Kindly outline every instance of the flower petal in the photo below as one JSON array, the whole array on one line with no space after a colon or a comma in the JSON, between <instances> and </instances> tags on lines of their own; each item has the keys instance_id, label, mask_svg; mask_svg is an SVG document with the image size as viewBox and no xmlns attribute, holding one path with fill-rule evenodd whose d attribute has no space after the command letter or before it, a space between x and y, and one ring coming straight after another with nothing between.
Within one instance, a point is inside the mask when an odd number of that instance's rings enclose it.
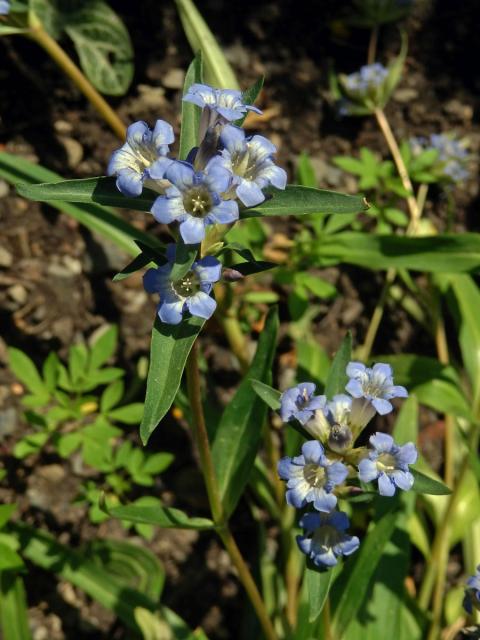
<instances>
[{"instance_id":1,"label":"flower petal","mask_svg":"<svg viewBox=\"0 0 480 640\"><path fill-rule=\"evenodd\" d=\"M216 301L210 296L201 291L186 299L187 307L192 315L206 319L209 319L213 314L217 305Z\"/></svg>"},{"instance_id":2,"label":"flower petal","mask_svg":"<svg viewBox=\"0 0 480 640\"><path fill-rule=\"evenodd\" d=\"M179 228L181 236L185 244L198 244L205 238L205 223L202 219L187 215L184 221L182 221Z\"/></svg>"}]
</instances>

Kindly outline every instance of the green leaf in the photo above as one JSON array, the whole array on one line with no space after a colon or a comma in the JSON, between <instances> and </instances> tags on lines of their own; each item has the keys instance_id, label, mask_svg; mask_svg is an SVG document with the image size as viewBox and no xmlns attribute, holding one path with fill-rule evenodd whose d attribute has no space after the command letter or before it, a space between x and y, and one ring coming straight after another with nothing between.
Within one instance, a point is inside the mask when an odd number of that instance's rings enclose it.
<instances>
[{"instance_id":1,"label":"green leaf","mask_svg":"<svg viewBox=\"0 0 480 640\"><path fill-rule=\"evenodd\" d=\"M164 324L157 318L153 329L150 356L150 364L148 373L144 415L140 427L140 434L143 444L147 443L149 438L171 406L179 388L188 355L204 323L203 319L193 316L176 325Z\"/></svg>"},{"instance_id":2,"label":"green leaf","mask_svg":"<svg viewBox=\"0 0 480 640\"><path fill-rule=\"evenodd\" d=\"M252 85L246 89L243 93L242 97L244 104L249 105L254 105L256 100L262 89L264 84L264 76L262 76ZM235 121L234 124L241 128L248 114L248 111L243 117Z\"/></svg>"},{"instance_id":3,"label":"green leaf","mask_svg":"<svg viewBox=\"0 0 480 640\"><path fill-rule=\"evenodd\" d=\"M127 405L117 408L109 412L109 418L114 421L118 421L127 424L139 424L142 419L144 408L143 403L132 403Z\"/></svg>"},{"instance_id":4,"label":"green leaf","mask_svg":"<svg viewBox=\"0 0 480 640\"><path fill-rule=\"evenodd\" d=\"M272 410L276 411L281 407L280 402L281 392L262 382L258 380L254 379L250 379L251 384L253 388L256 393Z\"/></svg>"},{"instance_id":5,"label":"green leaf","mask_svg":"<svg viewBox=\"0 0 480 640\"><path fill-rule=\"evenodd\" d=\"M260 335L255 356L248 372L242 381L234 397L224 410L218 426L212 448L212 455L223 505L227 516L231 514L242 494L254 462L261 439L267 410L265 403L259 398L251 383L252 379L270 382L272 365L275 352L277 332L279 323L277 309L273 307L268 313L264 329Z\"/></svg>"},{"instance_id":6,"label":"green leaf","mask_svg":"<svg viewBox=\"0 0 480 640\"><path fill-rule=\"evenodd\" d=\"M50 205L58 210L70 216L91 230L97 232L115 243L129 254L138 255L138 248L135 244L134 238L154 247L158 244L154 237L141 231L121 218L111 210L92 204L85 204L81 206L76 206L69 203L60 201ZM62 178L57 174L17 156L4 152L0 152L0 176L12 184L24 183L21 188L27 189L29 184L36 183L58 183ZM91 203L91 198L83 201ZM35 193L31 199L36 200ZM52 200L59 200L57 197Z\"/></svg>"},{"instance_id":7,"label":"green leaf","mask_svg":"<svg viewBox=\"0 0 480 640\"><path fill-rule=\"evenodd\" d=\"M179 148L179 159L185 160L191 150L199 144L198 136L199 132L201 113L200 107L189 102L182 101L182 113ZM201 54L199 51L189 66L184 82L183 95L187 93L191 85L195 83L203 83L202 60Z\"/></svg>"},{"instance_id":8,"label":"green leaf","mask_svg":"<svg viewBox=\"0 0 480 640\"><path fill-rule=\"evenodd\" d=\"M191 269L191 267L197 256L199 247L199 244L186 244L180 241L175 244L175 260L169 277L172 282L176 282L184 277Z\"/></svg>"},{"instance_id":9,"label":"green leaf","mask_svg":"<svg viewBox=\"0 0 480 640\"><path fill-rule=\"evenodd\" d=\"M60 38L63 28L63 18L62 14L58 9L57 2L54 0L29 0L29 7L35 14L38 17L46 31L56 40Z\"/></svg>"},{"instance_id":10,"label":"green leaf","mask_svg":"<svg viewBox=\"0 0 480 640\"><path fill-rule=\"evenodd\" d=\"M123 280L131 276L131 275L147 266L151 263L151 258L147 255L143 253L139 253L130 263L114 276L112 280L115 282Z\"/></svg>"},{"instance_id":11,"label":"green leaf","mask_svg":"<svg viewBox=\"0 0 480 640\"><path fill-rule=\"evenodd\" d=\"M409 468L415 480L412 488L415 492L424 494L435 495L448 495L452 493L450 489L444 484L426 475L415 469Z\"/></svg>"},{"instance_id":12,"label":"green leaf","mask_svg":"<svg viewBox=\"0 0 480 640\"><path fill-rule=\"evenodd\" d=\"M312 188L317 188L318 181L316 177L314 168L308 155L304 152L302 152L299 157L297 167L297 181L299 185Z\"/></svg>"},{"instance_id":13,"label":"green leaf","mask_svg":"<svg viewBox=\"0 0 480 640\"><path fill-rule=\"evenodd\" d=\"M124 392L124 384L122 380L117 380L111 384L106 388L102 394L100 402L100 409L102 413L106 413L118 404L123 396Z\"/></svg>"},{"instance_id":14,"label":"green leaf","mask_svg":"<svg viewBox=\"0 0 480 640\"><path fill-rule=\"evenodd\" d=\"M73 386L77 387L81 380L87 376L87 370L88 352L85 345L81 344L71 345L69 352L69 357L68 361L70 378Z\"/></svg>"},{"instance_id":15,"label":"green leaf","mask_svg":"<svg viewBox=\"0 0 480 640\"><path fill-rule=\"evenodd\" d=\"M118 328L114 325L105 325L101 333L97 333L95 339L90 347L89 370L90 373L94 372L107 362L114 354L117 346L118 334Z\"/></svg>"},{"instance_id":16,"label":"green leaf","mask_svg":"<svg viewBox=\"0 0 480 640\"><path fill-rule=\"evenodd\" d=\"M318 617L322 611L329 594L329 592L338 573L333 568L322 571L316 570L307 566L305 576L307 583L309 598L309 623L314 622Z\"/></svg>"},{"instance_id":17,"label":"green leaf","mask_svg":"<svg viewBox=\"0 0 480 640\"><path fill-rule=\"evenodd\" d=\"M325 387L325 394L328 398L332 398L335 395L340 394L345 392L345 387L348 381L348 377L346 373L347 366L351 359L352 347L352 338L350 332L348 332L342 342L332 362L327 379Z\"/></svg>"},{"instance_id":18,"label":"green leaf","mask_svg":"<svg viewBox=\"0 0 480 640\"><path fill-rule=\"evenodd\" d=\"M381 518L363 539L358 552L353 556L347 571L343 572L347 579L341 581L337 579L333 591L336 601L332 622L332 637L341 638L349 625L356 615L368 589L385 547L391 537L397 522L399 511L391 511Z\"/></svg>"},{"instance_id":19,"label":"green leaf","mask_svg":"<svg viewBox=\"0 0 480 640\"><path fill-rule=\"evenodd\" d=\"M16 571L21 570L24 566L24 564L21 557L9 546L0 541L0 576L3 571Z\"/></svg>"},{"instance_id":20,"label":"green leaf","mask_svg":"<svg viewBox=\"0 0 480 640\"><path fill-rule=\"evenodd\" d=\"M344 232L333 235L323 236L317 246L316 255L321 260L336 261L360 266L370 269L386 269L390 268L415 270L423 272L476 272L480 270L480 234L474 233L440 234L435 236L415 237L380 235L352 232Z\"/></svg>"},{"instance_id":21,"label":"green leaf","mask_svg":"<svg viewBox=\"0 0 480 640\"><path fill-rule=\"evenodd\" d=\"M136 576L131 574L130 579L120 579L110 570L100 565L101 556L95 559L87 559L84 552L74 550L60 544L50 535L42 531L33 529L19 523L12 526L12 530L17 534L22 548L23 555L34 564L46 570L52 571L60 577L82 590L90 597L106 608L114 611L120 620L130 629L138 633L139 629L135 621L134 614L135 607L139 606L155 612L157 606L157 598L153 599L133 585ZM155 571L161 571L156 557L150 553L150 566ZM139 552L147 553L146 549L134 546Z\"/></svg>"},{"instance_id":22,"label":"green leaf","mask_svg":"<svg viewBox=\"0 0 480 640\"><path fill-rule=\"evenodd\" d=\"M178 12L187 38L194 54L201 50L204 66L204 72L205 82L217 87L229 89L238 89L238 83L234 72L211 31L194 4L191 0L175 0Z\"/></svg>"},{"instance_id":23,"label":"green leaf","mask_svg":"<svg viewBox=\"0 0 480 640\"><path fill-rule=\"evenodd\" d=\"M11 369L17 378L34 394L39 396L48 398L49 393L33 361L22 351L13 347L9 347L7 351L9 359L9 364Z\"/></svg>"},{"instance_id":24,"label":"green leaf","mask_svg":"<svg viewBox=\"0 0 480 640\"><path fill-rule=\"evenodd\" d=\"M21 577L11 572L0 572L0 629L3 640L31 640L32 636L29 628L28 611L24 585Z\"/></svg>"},{"instance_id":25,"label":"green leaf","mask_svg":"<svg viewBox=\"0 0 480 640\"><path fill-rule=\"evenodd\" d=\"M110 95L123 95L127 90L132 80L134 71L133 59L134 55L131 41L127 30L117 14L104 2L100 0L88 0L79 10L67 13L64 27L66 32L73 41L83 70L94 86L103 93Z\"/></svg>"},{"instance_id":26,"label":"green leaf","mask_svg":"<svg viewBox=\"0 0 480 640\"><path fill-rule=\"evenodd\" d=\"M42 370L45 386L51 394L55 389L57 385L58 377L59 373L58 366L60 362L58 357L55 352L50 352L43 364Z\"/></svg>"},{"instance_id":27,"label":"green leaf","mask_svg":"<svg viewBox=\"0 0 480 640\"><path fill-rule=\"evenodd\" d=\"M191 518L186 514L180 510L172 508L156 506L143 506L134 504L109 508L104 501L101 506L105 513L114 518L130 522L153 525L165 528L205 530L214 528L214 522L206 518Z\"/></svg>"},{"instance_id":28,"label":"green leaf","mask_svg":"<svg viewBox=\"0 0 480 640\"><path fill-rule=\"evenodd\" d=\"M15 512L17 505L15 504L2 504L0 507L0 529L2 529L6 523L7 523L11 516Z\"/></svg>"},{"instance_id":29,"label":"green leaf","mask_svg":"<svg viewBox=\"0 0 480 640\"><path fill-rule=\"evenodd\" d=\"M264 192L272 196L261 204L249 209L243 209L240 214L241 219L262 216L282 216L316 214L341 214L358 213L368 208L363 196L353 196L331 191L293 185L288 185L285 190L268 189Z\"/></svg>"}]
</instances>

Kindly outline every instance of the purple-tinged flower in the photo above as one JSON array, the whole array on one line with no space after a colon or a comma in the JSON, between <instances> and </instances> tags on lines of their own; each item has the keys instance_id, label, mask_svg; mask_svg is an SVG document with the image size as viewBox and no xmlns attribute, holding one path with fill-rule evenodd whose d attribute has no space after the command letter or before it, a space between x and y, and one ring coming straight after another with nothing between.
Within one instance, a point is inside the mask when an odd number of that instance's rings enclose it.
<instances>
[{"instance_id":1,"label":"purple-tinged flower","mask_svg":"<svg viewBox=\"0 0 480 640\"><path fill-rule=\"evenodd\" d=\"M173 129L170 124L162 120L157 120L153 132L144 121L137 121L128 127L125 144L113 153L108 165L107 174L117 176L116 184L118 189L126 196L133 197L141 194L145 180L149 178L156 179L162 179L166 168L172 161L166 157L169 150L169 145L173 143L174 137Z\"/></svg>"},{"instance_id":2,"label":"purple-tinged flower","mask_svg":"<svg viewBox=\"0 0 480 640\"><path fill-rule=\"evenodd\" d=\"M191 85L187 93L184 95L183 100L194 104L202 108L206 108L210 111L219 114L224 122L231 122L240 119L249 111L253 111L257 113L262 113L256 106L244 104L243 95L241 91L235 90L217 89L203 84L196 83Z\"/></svg>"},{"instance_id":3,"label":"purple-tinged flower","mask_svg":"<svg viewBox=\"0 0 480 640\"><path fill-rule=\"evenodd\" d=\"M359 462L358 467L360 480L364 482L378 481L378 487L380 495L389 497L394 495L397 487L406 491L411 489L415 480L409 469L409 465L416 463L418 455L415 445L411 442L399 447L390 435L378 432L368 440L374 449L369 451L368 456Z\"/></svg>"},{"instance_id":4,"label":"purple-tinged flower","mask_svg":"<svg viewBox=\"0 0 480 640\"><path fill-rule=\"evenodd\" d=\"M375 63L362 66L359 71L342 77L342 83L344 87L349 93L353 97L359 98L364 97L380 88L388 76L388 70L381 63Z\"/></svg>"},{"instance_id":5,"label":"purple-tinged flower","mask_svg":"<svg viewBox=\"0 0 480 640\"><path fill-rule=\"evenodd\" d=\"M332 492L335 486L343 483L349 473L347 467L340 462L332 462L325 456L324 449L317 440L304 442L302 449L302 455L293 458L287 457L282 458L278 464L278 472L281 479L287 481L286 500L288 504L297 508L302 508L311 502L316 510L327 513L333 510L337 503L337 498Z\"/></svg>"},{"instance_id":6,"label":"purple-tinged flower","mask_svg":"<svg viewBox=\"0 0 480 640\"><path fill-rule=\"evenodd\" d=\"M357 550L360 543L358 537L349 535L345 533L349 525L348 517L344 512L334 511L328 514L311 512L304 514L299 523L304 530L304 536L297 536L297 543L300 549L317 567L330 567L336 565L340 556L349 556Z\"/></svg>"},{"instance_id":7,"label":"purple-tinged flower","mask_svg":"<svg viewBox=\"0 0 480 640\"><path fill-rule=\"evenodd\" d=\"M281 405L280 410L281 417L284 422L288 422L295 418L303 425L313 417L315 411L324 407L326 402L326 396L313 396L316 388L315 384L306 382L308 383L301 383L295 387L288 389L281 395L280 400Z\"/></svg>"},{"instance_id":8,"label":"purple-tinged flower","mask_svg":"<svg viewBox=\"0 0 480 640\"><path fill-rule=\"evenodd\" d=\"M6 15L9 13L10 9L10 4L9 0L0 0L0 16L2 15Z\"/></svg>"},{"instance_id":9,"label":"purple-tinged flower","mask_svg":"<svg viewBox=\"0 0 480 640\"><path fill-rule=\"evenodd\" d=\"M287 177L285 170L275 165L272 157L276 152L276 147L263 136L257 135L247 138L243 129L232 125L225 125L219 138L224 148L221 153L223 166L232 172L234 176L232 185L238 198L248 207L254 206L264 201L265 197L262 190L271 184L278 189L285 189Z\"/></svg>"},{"instance_id":10,"label":"purple-tinged flower","mask_svg":"<svg viewBox=\"0 0 480 640\"><path fill-rule=\"evenodd\" d=\"M388 401L396 397L408 397L408 392L404 387L393 384L392 370L389 364L375 364L373 368L367 368L364 364L357 362L350 362L347 367L346 371L347 375L350 379L346 386L346 390L356 399L363 398L372 404L375 409L379 414L383 415L387 414L393 410L393 405Z\"/></svg>"},{"instance_id":11,"label":"purple-tinged flower","mask_svg":"<svg viewBox=\"0 0 480 640\"><path fill-rule=\"evenodd\" d=\"M171 275L175 257L175 244L170 244L167 249L167 263L159 267L150 269L144 274L143 281L145 290L149 293L160 293L160 299L157 312L161 321L168 324L179 324L185 311L189 311L191 315L206 319L210 318L216 307L216 302L210 295L213 284L220 279L221 265L217 259L211 256L205 257L198 261L193 263L191 269L185 276L178 280L172 282Z\"/></svg>"},{"instance_id":12,"label":"purple-tinged flower","mask_svg":"<svg viewBox=\"0 0 480 640\"><path fill-rule=\"evenodd\" d=\"M232 200L222 200L221 195L229 190L232 178L232 174L219 163L220 158L214 157L207 165L204 171L196 171L189 163L178 161L171 162L165 173L165 177L172 184L166 190L164 195L157 197L151 210L156 220L165 224L179 222L180 235L186 244L198 244L205 238L205 225L218 224L229 224L235 222L239 216L238 204Z\"/></svg>"},{"instance_id":13,"label":"purple-tinged flower","mask_svg":"<svg viewBox=\"0 0 480 640\"><path fill-rule=\"evenodd\" d=\"M473 614L473 608L480 610L480 565L477 567L475 575L468 578L463 601L463 606L467 613L471 615Z\"/></svg>"},{"instance_id":14,"label":"purple-tinged flower","mask_svg":"<svg viewBox=\"0 0 480 640\"><path fill-rule=\"evenodd\" d=\"M429 138L422 137L410 138L410 144L414 157L426 150L433 149L437 151L438 155L437 159L433 163L432 169L443 179L448 182L459 182L463 181L469 177L470 173L467 167L469 160L469 155L465 147L464 142L457 140L453 134L445 134L431 134Z\"/></svg>"}]
</instances>

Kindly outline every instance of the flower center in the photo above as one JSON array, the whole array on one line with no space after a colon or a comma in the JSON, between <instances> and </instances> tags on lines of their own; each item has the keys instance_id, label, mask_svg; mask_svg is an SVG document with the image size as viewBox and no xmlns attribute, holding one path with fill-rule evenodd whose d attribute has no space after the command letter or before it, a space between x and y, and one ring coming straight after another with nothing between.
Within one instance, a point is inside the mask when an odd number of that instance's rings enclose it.
<instances>
[{"instance_id":1,"label":"flower center","mask_svg":"<svg viewBox=\"0 0 480 640\"><path fill-rule=\"evenodd\" d=\"M306 464L303 471L305 479L311 487L322 487L325 483L326 477L326 473L324 467L313 464Z\"/></svg>"},{"instance_id":2,"label":"flower center","mask_svg":"<svg viewBox=\"0 0 480 640\"><path fill-rule=\"evenodd\" d=\"M208 190L204 187L194 187L185 194L183 200L185 210L193 216L198 218L202 218L209 213L213 205L212 198Z\"/></svg>"},{"instance_id":3,"label":"flower center","mask_svg":"<svg viewBox=\"0 0 480 640\"><path fill-rule=\"evenodd\" d=\"M235 174L248 180L252 180L255 178L256 168L256 163L255 156L247 149L244 151L232 154L231 163L232 161L232 169Z\"/></svg>"},{"instance_id":4,"label":"flower center","mask_svg":"<svg viewBox=\"0 0 480 640\"><path fill-rule=\"evenodd\" d=\"M191 271L182 279L172 283L172 287L175 292L179 297L183 298L187 298L192 296L196 294L200 289L200 281L197 275L192 271Z\"/></svg>"},{"instance_id":5,"label":"flower center","mask_svg":"<svg viewBox=\"0 0 480 640\"><path fill-rule=\"evenodd\" d=\"M307 389L303 389L302 393L298 395L296 402L297 408L300 410L304 409L308 404L310 400Z\"/></svg>"},{"instance_id":6,"label":"flower center","mask_svg":"<svg viewBox=\"0 0 480 640\"><path fill-rule=\"evenodd\" d=\"M379 456L376 462L378 469L386 473L393 472L397 468L396 459L392 454L388 453L384 453Z\"/></svg>"},{"instance_id":7,"label":"flower center","mask_svg":"<svg viewBox=\"0 0 480 640\"><path fill-rule=\"evenodd\" d=\"M339 531L334 527L327 524L322 526L314 533L313 540L314 544L319 546L325 549L330 549L341 541L341 535Z\"/></svg>"}]
</instances>

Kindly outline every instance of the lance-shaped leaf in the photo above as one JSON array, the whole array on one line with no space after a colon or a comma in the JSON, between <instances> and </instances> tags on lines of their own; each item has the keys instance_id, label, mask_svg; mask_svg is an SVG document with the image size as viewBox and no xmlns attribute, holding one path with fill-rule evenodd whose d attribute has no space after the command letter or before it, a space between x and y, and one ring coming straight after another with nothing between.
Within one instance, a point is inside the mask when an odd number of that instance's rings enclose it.
<instances>
[{"instance_id":1,"label":"lance-shaped leaf","mask_svg":"<svg viewBox=\"0 0 480 640\"><path fill-rule=\"evenodd\" d=\"M0 634L3 640L31 640L32 636L29 628L28 619L28 611L25 590L22 578L14 572L8 571L0 571Z\"/></svg>"},{"instance_id":2,"label":"lance-shaped leaf","mask_svg":"<svg viewBox=\"0 0 480 640\"><path fill-rule=\"evenodd\" d=\"M179 325L171 325L163 323L157 318L153 329L150 354L150 362L147 383L144 414L140 428L140 435L144 444L148 443L148 439L170 408L179 388L188 355L205 321L199 317L193 316L183 320Z\"/></svg>"},{"instance_id":3,"label":"lance-shaped leaf","mask_svg":"<svg viewBox=\"0 0 480 640\"><path fill-rule=\"evenodd\" d=\"M323 609L331 588L339 572L341 566L340 564L335 567L320 571L311 563L307 563L305 575L308 590L309 606L309 622L312 623L317 619Z\"/></svg>"},{"instance_id":4,"label":"lance-shaped leaf","mask_svg":"<svg viewBox=\"0 0 480 640\"><path fill-rule=\"evenodd\" d=\"M264 383L260 381L255 379L251 379L251 383L254 390L261 399L273 410L279 410L281 405L280 400L281 392Z\"/></svg>"},{"instance_id":5,"label":"lance-shaped leaf","mask_svg":"<svg viewBox=\"0 0 480 640\"><path fill-rule=\"evenodd\" d=\"M352 343L352 338L350 333L347 333L340 346L332 362L327 379L325 387L325 395L329 398L333 398L334 395L345 393L345 387L348 381L348 377L346 373L347 366L351 359Z\"/></svg>"},{"instance_id":6,"label":"lance-shaped leaf","mask_svg":"<svg viewBox=\"0 0 480 640\"><path fill-rule=\"evenodd\" d=\"M263 216L281 216L315 214L348 214L357 213L365 210L369 207L363 196L353 196L331 191L294 185L288 185L284 191L271 188L265 190L266 195L272 196L259 205L249 209L243 209L240 213L241 219Z\"/></svg>"},{"instance_id":7,"label":"lance-shaped leaf","mask_svg":"<svg viewBox=\"0 0 480 640\"><path fill-rule=\"evenodd\" d=\"M140 524L147 524L165 528L189 529L202 530L212 529L214 526L214 522L206 518L192 518L182 511L174 508L154 506L130 505L114 507L108 507L103 500L101 507L107 514L114 518Z\"/></svg>"},{"instance_id":8,"label":"lance-shaped leaf","mask_svg":"<svg viewBox=\"0 0 480 640\"><path fill-rule=\"evenodd\" d=\"M270 382L273 359L275 351L277 333L279 324L277 311L274 307L268 314L264 329L260 335L256 353L250 368L235 395L226 408L219 423L212 449L212 453L222 500L226 514L230 515L234 510L248 480L257 452L261 440L267 407L252 387L251 379Z\"/></svg>"},{"instance_id":9,"label":"lance-shaped leaf","mask_svg":"<svg viewBox=\"0 0 480 640\"><path fill-rule=\"evenodd\" d=\"M480 268L480 233L439 234L435 236L421 237L390 236L351 232L345 232L332 235L326 235L319 240L316 253L319 260L329 264L340 262L362 266L369 269L409 269L424 272L478 272Z\"/></svg>"},{"instance_id":10,"label":"lance-shaped leaf","mask_svg":"<svg viewBox=\"0 0 480 640\"><path fill-rule=\"evenodd\" d=\"M447 495L451 494L451 490L445 484L434 479L426 475L415 469L410 468L410 471L414 477L414 483L412 488L415 492L424 494L435 495Z\"/></svg>"},{"instance_id":11,"label":"lance-shaped leaf","mask_svg":"<svg viewBox=\"0 0 480 640\"><path fill-rule=\"evenodd\" d=\"M182 112L180 136L179 149L179 159L185 160L191 150L199 144L198 136L201 116L201 109L196 105L190 102L182 101ZM201 53L199 51L189 67L184 82L183 96L187 93L191 85L195 83L203 83L203 65Z\"/></svg>"},{"instance_id":12,"label":"lance-shaped leaf","mask_svg":"<svg viewBox=\"0 0 480 640\"><path fill-rule=\"evenodd\" d=\"M61 176L51 171L12 154L0 151L0 177L13 184L22 183L22 188L27 192L32 185L34 188L33 196L24 195L34 200L53 201L51 206L73 218L91 230L98 233L107 238L132 255L138 254L138 248L135 243L135 239L154 247L160 245L156 238L141 231L121 218L111 210L96 204L92 204L92 198L79 199L78 202L85 202L81 205L74 205L69 202L61 197L45 198L36 196L38 191L33 183L41 183L48 189L55 184L60 184ZM115 186L111 179L104 179L110 181L113 190Z\"/></svg>"}]
</instances>

